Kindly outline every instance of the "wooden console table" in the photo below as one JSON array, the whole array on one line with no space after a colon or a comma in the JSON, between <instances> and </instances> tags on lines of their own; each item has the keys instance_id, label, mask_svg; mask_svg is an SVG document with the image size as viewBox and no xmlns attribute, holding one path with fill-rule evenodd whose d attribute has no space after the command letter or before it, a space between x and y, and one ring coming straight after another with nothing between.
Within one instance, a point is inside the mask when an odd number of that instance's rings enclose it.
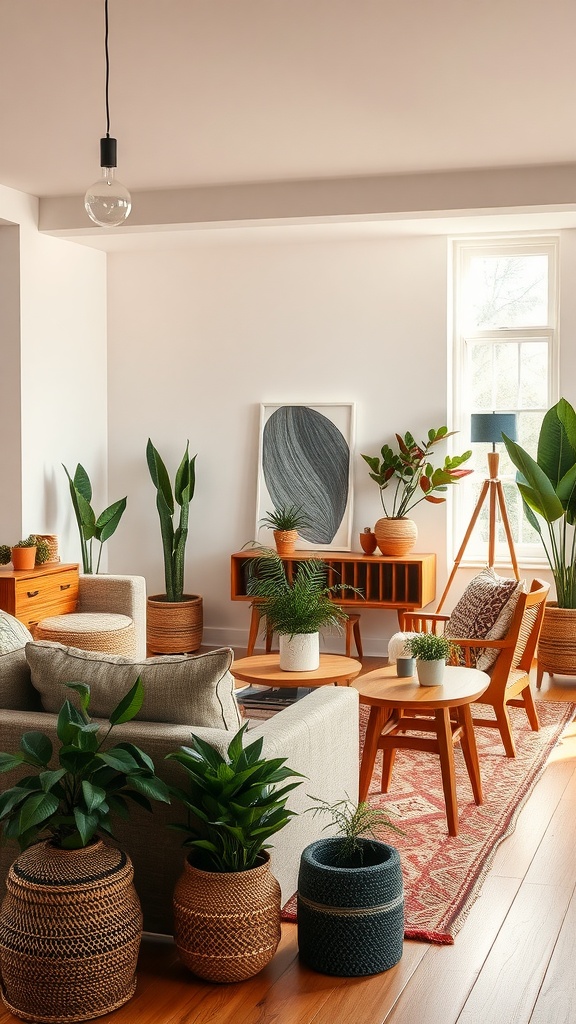
<instances>
[{"instance_id":1,"label":"wooden console table","mask_svg":"<svg viewBox=\"0 0 576 1024\"><path fill-rule=\"evenodd\" d=\"M328 565L327 586L343 583L360 589L362 596L351 592L343 591L341 596L334 594L332 599L347 609L354 608L356 612L365 609L397 610L400 619L403 612L424 608L435 600L436 582L436 555L432 553L420 554L409 554L400 558L351 552L297 551L291 556L281 556L286 568L287 578L291 580L296 565L301 561L312 558L319 558ZM259 555L259 550L255 549L234 553L231 557L231 599L249 602L253 600L247 592L247 585L250 561ZM258 614L252 614L247 651L250 656L255 644L258 628Z\"/></svg>"},{"instance_id":2,"label":"wooden console table","mask_svg":"<svg viewBox=\"0 0 576 1024\"><path fill-rule=\"evenodd\" d=\"M38 622L49 616L71 613L76 610L79 587L79 568L77 564L58 563L54 562L36 568L32 570L17 571L4 568L0 568L0 608L20 620L34 635L34 629Z\"/></svg>"}]
</instances>

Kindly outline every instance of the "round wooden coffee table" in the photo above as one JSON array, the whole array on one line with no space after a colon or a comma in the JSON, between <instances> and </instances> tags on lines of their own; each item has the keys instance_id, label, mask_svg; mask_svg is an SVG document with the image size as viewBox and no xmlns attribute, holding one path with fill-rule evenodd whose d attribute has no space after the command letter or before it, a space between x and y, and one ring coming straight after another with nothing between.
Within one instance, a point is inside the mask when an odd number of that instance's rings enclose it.
<instances>
[{"instance_id":1,"label":"round wooden coffee table","mask_svg":"<svg viewBox=\"0 0 576 1024\"><path fill-rule=\"evenodd\" d=\"M388 792L396 750L400 748L428 751L439 754L449 834L458 835L458 816L454 764L454 744L460 741L476 804L482 804L483 798L479 764L470 706L488 687L491 678L485 673L471 668L446 666L443 685L433 687L421 686L416 678L399 678L393 665L364 674L354 685L360 696L360 702L371 706L360 770L360 801L367 798L377 752L383 749L382 792Z\"/></svg>"},{"instance_id":2,"label":"round wooden coffee table","mask_svg":"<svg viewBox=\"0 0 576 1024\"><path fill-rule=\"evenodd\" d=\"M328 684L347 685L358 676L362 667L361 662L354 659L332 654L320 654L320 668L307 672L293 672L281 670L279 664L279 652L246 657L233 662L231 671L235 678L253 685L284 688L289 687L315 687Z\"/></svg>"}]
</instances>

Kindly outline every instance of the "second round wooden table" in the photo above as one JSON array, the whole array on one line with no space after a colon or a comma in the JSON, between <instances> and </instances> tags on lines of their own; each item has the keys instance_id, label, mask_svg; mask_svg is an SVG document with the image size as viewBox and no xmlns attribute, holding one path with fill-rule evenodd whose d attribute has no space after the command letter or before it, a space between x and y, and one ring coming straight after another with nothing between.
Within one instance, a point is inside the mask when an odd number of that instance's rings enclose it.
<instances>
[{"instance_id":1,"label":"second round wooden table","mask_svg":"<svg viewBox=\"0 0 576 1024\"><path fill-rule=\"evenodd\" d=\"M235 678L251 684L273 687L314 687L329 684L348 685L361 672L362 664L358 660L338 655L320 654L320 668L307 672L292 672L279 669L279 652L246 657L233 662L231 671Z\"/></svg>"}]
</instances>

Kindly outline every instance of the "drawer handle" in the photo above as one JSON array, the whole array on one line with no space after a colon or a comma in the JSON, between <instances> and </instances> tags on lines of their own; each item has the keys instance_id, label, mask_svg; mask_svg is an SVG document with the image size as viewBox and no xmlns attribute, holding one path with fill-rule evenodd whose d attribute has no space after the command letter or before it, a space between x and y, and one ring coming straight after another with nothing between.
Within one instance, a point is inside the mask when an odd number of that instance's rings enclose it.
<instances>
[{"instance_id":1,"label":"drawer handle","mask_svg":"<svg viewBox=\"0 0 576 1024\"><path fill-rule=\"evenodd\" d=\"M38 595L39 594L39 590L35 590L37 591L29 591L27 592L27 596L30 598L32 598Z\"/></svg>"},{"instance_id":2,"label":"drawer handle","mask_svg":"<svg viewBox=\"0 0 576 1024\"><path fill-rule=\"evenodd\" d=\"M61 592L70 588L71 584L62 585L61 583L60 588Z\"/></svg>"}]
</instances>

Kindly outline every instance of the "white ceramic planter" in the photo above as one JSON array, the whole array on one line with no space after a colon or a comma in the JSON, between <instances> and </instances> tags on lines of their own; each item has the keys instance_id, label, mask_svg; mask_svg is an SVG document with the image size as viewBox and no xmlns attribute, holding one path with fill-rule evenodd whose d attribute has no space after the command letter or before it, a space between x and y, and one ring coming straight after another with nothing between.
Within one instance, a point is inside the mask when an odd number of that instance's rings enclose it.
<instances>
[{"instance_id":1,"label":"white ceramic planter","mask_svg":"<svg viewBox=\"0 0 576 1024\"><path fill-rule=\"evenodd\" d=\"M419 683L423 686L437 686L443 684L444 673L446 664L444 659L439 660L427 661L420 659L416 659L416 667Z\"/></svg>"},{"instance_id":2,"label":"white ceramic planter","mask_svg":"<svg viewBox=\"0 0 576 1024\"><path fill-rule=\"evenodd\" d=\"M319 632L314 633L289 635L279 635L280 670L297 672L312 671L318 668L320 663L319 646Z\"/></svg>"}]
</instances>

